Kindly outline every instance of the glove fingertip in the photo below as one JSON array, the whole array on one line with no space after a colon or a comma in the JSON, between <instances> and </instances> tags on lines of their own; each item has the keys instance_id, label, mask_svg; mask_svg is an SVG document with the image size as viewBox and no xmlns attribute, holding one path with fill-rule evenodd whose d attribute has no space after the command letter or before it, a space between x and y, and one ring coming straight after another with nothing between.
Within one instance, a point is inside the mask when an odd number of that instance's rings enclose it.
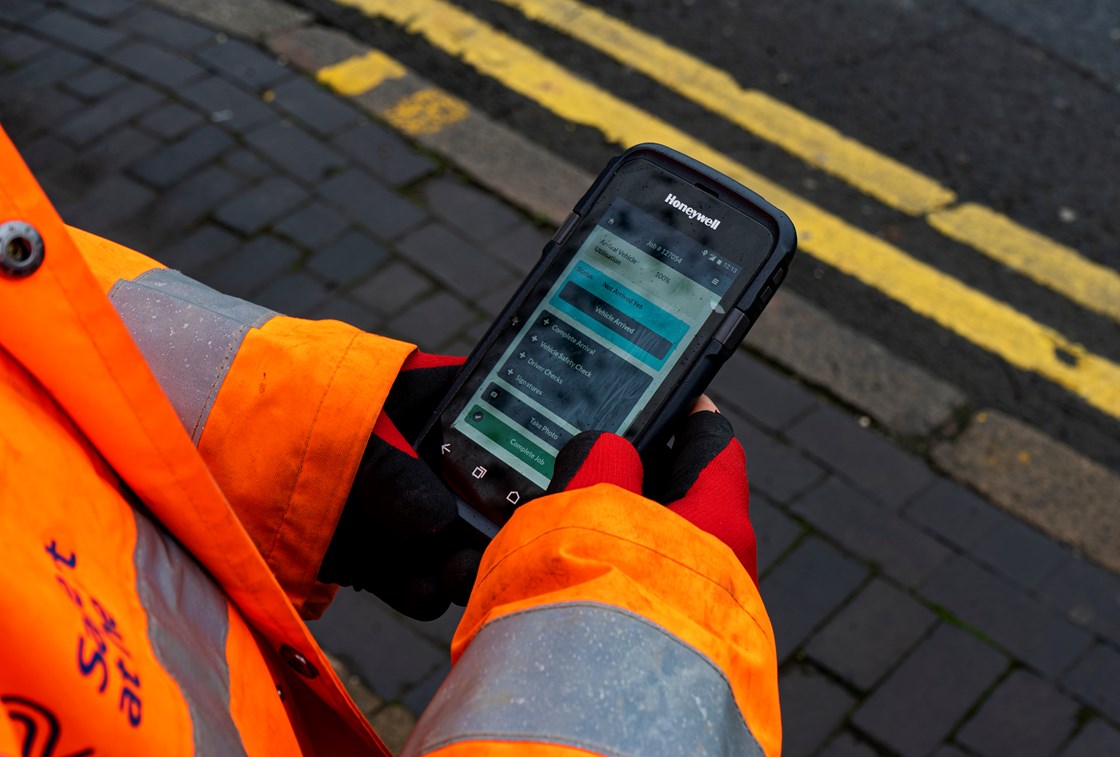
<instances>
[{"instance_id":1,"label":"glove fingertip","mask_svg":"<svg viewBox=\"0 0 1120 757\"><path fill-rule=\"evenodd\" d=\"M415 350L407 356L401 368L401 372L434 368L440 368L450 366L461 366L466 360L465 356L442 355L424 352L420 350Z\"/></svg>"},{"instance_id":2,"label":"glove fingertip","mask_svg":"<svg viewBox=\"0 0 1120 757\"><path fill-rule=\"evenodd\" d=\"M642 488L643 470L641 459L631 444L617 435L596 431L587 431L576 436L561 450L557 458L553 477L548 489L549 493L578 489L601 483L609 483L639 494Z\"/></svg>"}]
</instances>

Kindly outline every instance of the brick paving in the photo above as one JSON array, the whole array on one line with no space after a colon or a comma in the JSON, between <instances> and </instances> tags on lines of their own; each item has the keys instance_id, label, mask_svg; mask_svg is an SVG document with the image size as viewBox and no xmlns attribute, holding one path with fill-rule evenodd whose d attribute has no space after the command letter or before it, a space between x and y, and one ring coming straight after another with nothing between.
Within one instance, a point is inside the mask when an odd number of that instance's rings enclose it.
<instances>
[{"instance_id":1,"label":"brick paving","mask_svg":"<svg viewBox=\"0 0 1120 757\"><path fill-rule=\"evenodd\" d=\"M533 262L551 231L428 153L231 29L251 34L252 17L233 9L225 31L173 15L153 0L0 1L0 118L68 222L138 248L216 288L298 316L343 319L368 330L418 342L429 351L467 351ZM778 637L787 755L1096 755L1120 753L1120 579L935 471L925 459L872 429L867 421L744 349L736 354L711 388L747 448L764 594ZM426 624L400 617L369 596L344 590L313 631L349 674L362 710L398 745L449 669L447 646L460 613ZM309 24L301 13L278 13L268 23Z\"/></svg>"}]
</instances>

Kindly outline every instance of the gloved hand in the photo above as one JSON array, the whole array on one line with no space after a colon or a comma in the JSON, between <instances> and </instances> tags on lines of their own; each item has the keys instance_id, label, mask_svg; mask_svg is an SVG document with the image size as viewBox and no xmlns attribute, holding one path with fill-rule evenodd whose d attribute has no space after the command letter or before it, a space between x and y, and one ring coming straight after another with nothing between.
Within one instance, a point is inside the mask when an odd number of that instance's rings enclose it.
<instances>
[{"instance_id":1,"label":"gloved hand","mask_svg":"<svg viewBox=\"0 0 1120 757\"><path fill-rule=\"evenodd\" d=\"M423 621L441 616L452 602L465 604L477 573L483 547L474 533L459 521L453 497L424 461L420 460L408 440L414 438L453 381L464 359L415 352L406 360L379 415L342 514L318 574L321 581L368 590L400 612Z\"/></svg>"},{"instance_id":2,"label":"gloved hand","mask_svg":"<svg viewBox=\"0 0 1120 757\"><path fill-rule=\"evenodd\" d=\"M614 484L664 504L672 511L727 544L757 584L757 556L754 532L749 517L749 493L743 448L734 437L731 425L705 396L701 398L676 433L673 448L651 465L661 475L644 477L642 460L632 445L617 435L594 431L583 432L570 441L558 454L549 493L567 491L602 483Z\"/></svg>"}]
</instances>

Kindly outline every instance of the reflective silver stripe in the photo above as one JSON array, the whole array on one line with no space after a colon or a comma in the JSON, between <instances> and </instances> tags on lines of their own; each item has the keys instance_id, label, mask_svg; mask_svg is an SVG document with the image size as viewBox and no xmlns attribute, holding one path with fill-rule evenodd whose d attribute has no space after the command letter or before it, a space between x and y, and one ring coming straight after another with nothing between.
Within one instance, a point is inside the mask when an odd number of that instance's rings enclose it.
<instances>
[{"instance_id":1,"label":"reflective silver stripe","mask_svg":"<svg viewBox=\"0 0 1120 757\"><path fill-rule=\"evenodd\" d=\"M248 330L262 325L276 314L268 309L220 293L173 270L153 269L130 281L122 280L114 284L109 296L195 443L199 441L207 418L230 365Z\"/></svg>"},{"instance_id":2,"label":"reflective silver stripe","mask_svg":"<svg viewBox=\"0 0 1120 757\"><path fill-rule=\"evenodd\" d=\"M225 652L228 629L228 603L212 579L179 544L154 525L140 510L134 510L137 529L137 540L134 558L137 575L137 591L149 621L148 635L160 664L177 683L187 704L191 718L196 755L246 755L239 733L230 713L230 674Z\"/></svg>"},{"instance_id":3,"label":"reflective silver stripe","mask_svg":"<svg viewBox=\"0 0 1120 757\"><path fill-rule=\"evenodd\" d=\"M419 722L403 754L417 756L453 743L470 740L531 741L561 744L609 755L763 755L735 702L728 679L709 659L662 628L633 613L605 605L589 603L565 603L516 613L490 622L477 634Z\"/></svg>"}]
</instances>

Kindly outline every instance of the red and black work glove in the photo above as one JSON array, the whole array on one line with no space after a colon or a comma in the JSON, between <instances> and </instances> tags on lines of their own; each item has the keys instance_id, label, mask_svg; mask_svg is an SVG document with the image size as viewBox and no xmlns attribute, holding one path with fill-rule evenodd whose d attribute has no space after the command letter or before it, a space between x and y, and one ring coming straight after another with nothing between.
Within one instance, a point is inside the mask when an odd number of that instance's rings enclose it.
<instances>
[{"instance_id":1,"label":"red and black work glove","mask_svg":"<svg viewBox=\"0 0 1120 757\"><path fill-rule=\"evenodd\" d=\"M726 418L716 412L701 410L688 416L677 431L672 448L650 465L661 473L645 477L641 458L630 443L616 435L594 431L583 432L570 441L558 454L549 493L568 491L601 483L610 483L653 499L728 545L757 584L757 557L755 537L749 516L749 494L744 452ZM715 407L706 402L703 407Z\"/></svg>"},{"instance_id":2,"label":"red and black work glove","mask_svg":"<svg viewBox=\"0 0 1120 757\"><path fill-rule=\"evenodd\" d=\"M370 591L400 612L422 621L442 616L451 602L466 604L481 560L481 547L472 532L458 520L454 498L410 444L454 380L465 358L414 353L406 360L379 415L342 514L318 574L320 580Z\"/></svg>"}]
</instances>

